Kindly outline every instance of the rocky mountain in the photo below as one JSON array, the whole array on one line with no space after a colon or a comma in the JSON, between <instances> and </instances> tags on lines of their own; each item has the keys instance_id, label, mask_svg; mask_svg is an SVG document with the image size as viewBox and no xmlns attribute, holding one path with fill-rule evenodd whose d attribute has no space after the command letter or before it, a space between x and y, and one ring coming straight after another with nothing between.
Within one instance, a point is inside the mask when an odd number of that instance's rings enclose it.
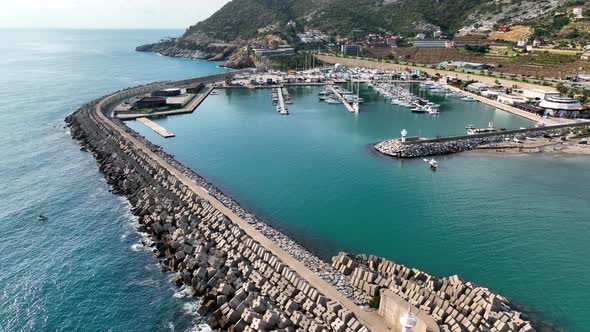
<instances>
[{"instance_id":1,"label":"rocky mountain","mask_svg":"<svg viewBox=\"0 0 590 332\"><path fill-rule=\"evenodd\" d=\"M349 37L356 34L386 32L410 36L420 32L431 32L439 29L450 34L482 33L493 30L498 24L522 24L531 25L546 21L543 17L554 17L559 9L586 0L232 0L207 19L188 28L182 37L174 41L143 46L137 49L143 51L155 51L165 55L170 55L195 58L227 58L231 53L227 47L242 46L253 41L268 41L270 35L289 41L293 36L293 25L287 24L294 21L297 32L307 27L321 30L327 33Z\"/></svg>"}]
</instances>

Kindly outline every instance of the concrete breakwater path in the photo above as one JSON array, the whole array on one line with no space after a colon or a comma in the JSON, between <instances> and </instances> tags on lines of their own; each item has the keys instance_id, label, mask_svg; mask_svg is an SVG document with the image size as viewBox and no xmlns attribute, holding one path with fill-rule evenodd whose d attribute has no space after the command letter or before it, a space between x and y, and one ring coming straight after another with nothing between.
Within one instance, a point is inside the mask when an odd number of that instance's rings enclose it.
<instances>
[{"instance_id":1,"label":"concrete breakwater path","mask_svg":"<svg viewBox=\"0 0 590 332\"><path fill-rule=\"evenodd\" d=\"M431 139L419 139L404 142L400 139L394 139L388 140L375 144L374 148L381 153L389 156L401 158L413 158L458 153L475 149L480 145L500 143L515 140L522 141L530 138L542 136L552 132L565 131L590 127L590 123L586 122L548 126L540 128L532 128L502 131L491 133L487 133L471 135L462 135L442 137Z\"/></svg>"},{"instance_id":2,"label":"concrete breakwater path","mask_svg":"<svg viewBox=\"0 0 590 332\"><path fill-rule=\"evenodd\" d=\"M77 112L67 118L73 137L96 156L100 169L116 192L129 198L134 214L139 215L140 231L148 233L154 241L155 252L166 269L177 273L176 284L190 286L194 295L203 297L199 312L208 317L208 324L215 329L233 329L237 331L277 330L290 331L297 329L313 331L380 331L397 330L376 313L363 310L340 291L317 274L227 207L188 175L156 151L145 141L133 134L121 123L106 116L115 105L132 96L169 86L171 82L163 82L121 91L84 106ZM203 81L220 80L221 75L199 79ZM173 82L179 85L187 82Z\"/></svg>"}]
</instances>

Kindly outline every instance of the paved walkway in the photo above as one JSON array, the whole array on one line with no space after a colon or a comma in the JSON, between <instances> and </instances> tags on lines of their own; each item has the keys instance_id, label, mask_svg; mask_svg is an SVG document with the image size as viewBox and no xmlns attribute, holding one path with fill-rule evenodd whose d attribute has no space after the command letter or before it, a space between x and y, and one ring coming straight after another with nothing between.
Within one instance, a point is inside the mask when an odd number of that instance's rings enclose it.
<instances>
[{"instance_id":1,"label":"paved walkway","mask_svg":"<svg viewBox=\"0 0 590 332\"><path fill-rule=\"evenodd\" d=\"M380 316L375 312L368 312L362 309L346 297L335 288L306 267L305 265L297 260L233 212L212 196L203 188L199 186L157 154L150 150L147 146L114 123L102 113L103 101L101 101L96 105L95 112L99 120L102 121L105 125L115 129L127 140L140 149L192 190L196 194L207 201L241 228L251 237L275 255L312 286L327 297L338 302L355 314L360 321L368 328L372 331L378 332L383 331L393 331L398 332L400 328L391 326Z\"/></svg>"},{"instance_id":2,"label":"paved walkway","mask_svg":"<svg viewBox=\"0 0 590 332\"><path fill-rule=\"evenodd\" d=\"M332 85L329 85L328 87L336 96L339 100L345 107L348 111L352 113L356 113L356 111L347 101Z\"/></svg>"},{"instance_id":3,"label":"paved walkway","mask_svg":"<svg viewBox=\"0 0 590 332\"><path fill-rule=\"evenodd\" d=\"M540 123L544 124L548 126L553 125L562 124L565 122L559 122L551 118L545 118L541 116L528 112L519 109L512 106L501 103L497 101L486 98L460 89L450 85L444 85L453 91L457 91L470 96L481 102L494 107L513 114L530 120L536 123Z\"/></svg>"},{"instance_id":4,"label":"paved walkway","mask_svg":"<svg viewBox=\"0 0 590 332\"><path fill-rule=\"evenodd\" d=\"M147 127L151 129L163 137L166 138L174 137L176 135L175 134L167 130L161 126L154 122L144 117L140 118L138 118L137 121L143 124Z\"/></svg>"}]
</instances>

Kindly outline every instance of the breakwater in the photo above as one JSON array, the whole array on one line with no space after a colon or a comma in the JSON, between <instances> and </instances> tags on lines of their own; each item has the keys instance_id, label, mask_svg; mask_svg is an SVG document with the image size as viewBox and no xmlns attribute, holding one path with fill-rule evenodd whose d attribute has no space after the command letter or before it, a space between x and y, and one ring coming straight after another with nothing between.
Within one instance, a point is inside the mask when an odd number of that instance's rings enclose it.
<instances>
[{"instance_id":1,"label":"breakwater","mask_svg":"<svg viewBox=\"0 0 590 332\"><path fill-rule=\"evenodd\" d=\"M140 230L150 236L155 253L166 270L176 273L175 284L189 286L194 295L203 298L199 312L208 317L208 324L215 329L233 329L239 331L275 330L292 331L299 329L318 331L379 331L387 328L385 322L374 313L364 311L351 301L352 289L342 275L283 235L253 218L242 219L234 211L245 213L229 198L219 200L212 195L222 195L189 169L183 167L155 146L149 144L118 121L106 116L117 103L131 96L179 83L163 82L122 91L88 104L66 119L73 137L81 142L83 149L91 151L97 159L100 171L105 175L114 192L126 196L133 207L133 213L139 217ZM314 265L314 272L305 266Z\"/></svg>"},{"instance_id":2,"label":"breakwater","mask_svg":"<svg viewBox=\"0 0 590 332\"><path fill-rule=\"evenodd\" d=\"M381 153L389 156L401 158L414 158L438 155L444 155L462 152L474 149L483 144L491 144L517 140L522 141L529 137L533 138L543 136L549 133L561 135L575 129L589 127L590 123L576 123L574 124L569 124L550 126L539 128L534 128L522 129L472 135L468 135L441 137L433 139L410 140L403 142L399 139L394 139L388 140L375 144L374 148Z\"/></svg>"},{"instance_id":3,"label":"breakwater","mask_svg":"<svg viewBox=\"0 0 590 332\"><path fill-rule=\"evenodd\" d=\"M353 285L369 298L380 298L380 314L387 315L383 311L388 307L386 302L393 298L397 302L404 301L417 308L418 319L428 326L437 324L441 331L495 331L506 332L511 331L528 332L535 331L530 322L523 318L521 313L513 309L508 299L469 282L464 281L455 275L447 278L438 278L422 271L401 265L380 257L364 255L352 255L345 253L341 253L333 258L333 266L350 278ZM428 316L419 316L423 314Z\"/></svg>"}]
</instances>

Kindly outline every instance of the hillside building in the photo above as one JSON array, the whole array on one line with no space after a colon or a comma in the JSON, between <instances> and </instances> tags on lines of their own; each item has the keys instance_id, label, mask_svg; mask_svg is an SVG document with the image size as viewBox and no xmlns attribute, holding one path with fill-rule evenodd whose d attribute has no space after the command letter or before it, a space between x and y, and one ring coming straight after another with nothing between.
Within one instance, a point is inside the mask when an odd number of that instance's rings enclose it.
<instances>
[{"instance_id":1,"label":"hillside building","mask_svg":"<svg viewBox=\"0 0 590 332\"><path fill-rule=\"evenodd\" d=\"M422 40L414 40L413 46L417 48L449 48L454 46L454 42L449 40L439 39L424 39Z\"/></svg>"},{"instance_id":2,"label":"hillside building","mask_svg":"<svg viewBox=\"0 0 590 332\"><path fill-rule=\"evenodd\" d=\"M285 56L289 56L295 54L295 49L291 47L287 46L283 47L280 47L276 49L261 48L255 49L253 50L256 56L261 57L266 57Z\"/></svg>"},{"instance_id":3,"label":"hillside building","mask_svg":"<svg viewBox=\"0 0 590 332\"><path fill-rule=\"evenodd\" d=\"M360 56L362 53L362 46L361 46L357 44L347 44L345 45L341 45L341 54L347 56Z\"/></svg>"}]
</instances>

